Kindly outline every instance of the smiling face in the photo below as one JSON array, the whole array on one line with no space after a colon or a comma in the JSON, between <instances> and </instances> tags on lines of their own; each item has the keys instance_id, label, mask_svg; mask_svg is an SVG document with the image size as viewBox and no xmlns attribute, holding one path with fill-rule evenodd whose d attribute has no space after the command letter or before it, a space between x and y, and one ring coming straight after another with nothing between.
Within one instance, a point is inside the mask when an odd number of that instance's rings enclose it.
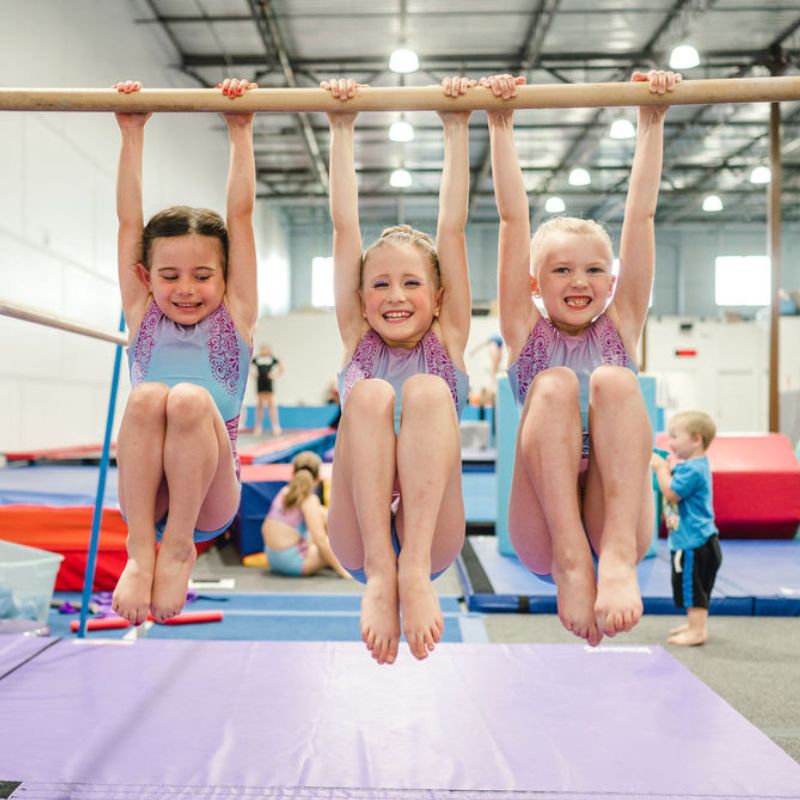
<instances>
[{"instance_id":1,"label":"smiling face","mask_svg":"<svg viewBox=\"0 0 800 800\"><path fill-rule=\"evenodd\" d=\"M225 289L225 281L223 269L223 254L221 242L216 237L194 234L180 236L162 237L153 240L149 273L144 266L140 266L140 273L160 310L174 322L184 325L196 324L216 309L222 301Z\"/></svg>"},{"instance_id":2,"label":"smiling face","mask_svg":"<svg viewBox=\"0 0 800 800\"><path fill-rule=\"evenodd\" d=\"M551 230L540 243L535 256L535 272L532 278L532 289L534 293L540 295L550 320L558 328L568 334L577 334L604 310L613 291L614 279L611 273L612 263L612 254L607 242L596 235L556 230Z\"/></svg>"},{"instance_id":3,"label":"smiling face","mask_svg":"<svg viewBox=\"0 0 800 800\"><path fill-rule=\"evenodd\" d=\"M414 347L427 332L439 310L442 290L436 287L433 269L430 261L418 247L409 244L393 245L386 244L370 252L364 264L361 293L364 314L368 323L390 347Z\"/></svg>"},{"instance_id":4,"label":"smiling face","mask_svg":"<svg viewBox=\"0 0 800 800\"><path fill-rule=\"evenodd\" d=\"M671 424L668 430L668 441L669 447L678 459L685 460L691 458L704 451L702 435L696 433L692 434L687 429L680 425L676 424Z\"/></svg>"}]
</instances>

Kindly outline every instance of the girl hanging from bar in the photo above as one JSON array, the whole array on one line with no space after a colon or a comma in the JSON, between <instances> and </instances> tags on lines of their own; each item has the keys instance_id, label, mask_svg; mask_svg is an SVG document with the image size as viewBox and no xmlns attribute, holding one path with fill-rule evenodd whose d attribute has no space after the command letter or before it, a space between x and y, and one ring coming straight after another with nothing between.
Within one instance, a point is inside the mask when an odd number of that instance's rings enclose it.
<instances>
[{"instance_id":1,"label":"girl hanging from bar","mask_svg":"<svg viewBox=\"0 0 800 800\"><path fill-rule=\"evenodd\" d=\"M238 510L240 497L239 464L236 449L238 421L247 378L258 308L256 294L256 254L252 220L255 197L255 172L251 113L236 113L236 99L255 85L246 81L226 80L219 88L231 99L230 112L224 114L230 145L226 221L211 210L178 205L159 212L144 225L142 206L142 159L145 124L150 114L117 113L122 145L117 179L118 265L123 308L130 335L128 354L132 389L118 435L119 501L128 526L128 560L113 595L113 609L136 626L150 614L160 623L181 612L196 555L195 543L216 537L228 528ZM141 84L129 82L116 86L123 93L136 92Z\"/></svg>"},{"instance_id":2,"label":"girl hanging from bar","mask_svg":"<svg viewBox=\"0 0 800 800\"><path fill-rule=\"evenodd\" d=\"M619 280L614 277L611 239L603 227L594 221L560 216L542 223L531 241L528 200L514 142L512 110L488 112L493 174L500 221L498 265L499 275L500 327L509 352L508 377L521 411L509 507L509 533L516 553L531 572L556 582L559 618L567 629L592 644L633 627L643 613L635 566L649 548L653 527L653 497L649 465L653 434L636 377L638 345L646 319L652 286L655 254L654 220L661 174L665 105L641 107L620 243ZM662 95L673 91L681 75L653 71L633 74L633 82L648 82L650 93ZM496 97L511 98L522 79L502 74L484 80Z\"/></svg>"},{"instance_id":3,"label":"girl hanging from bar","mask_svg":"<svg viewBox=\"0 0 800 800\"><path fill-rule=\"evenodd\" d=\"M444 622L432 580L449 566L462 548L465 526L461 481L459 418L469 388L463 357L470 324L470 291L464 229L467 217L469 184L468 111L439 112L444 126L444 157L436 240L404 224L389 228L365 252L362 248L354 154L354 113L348 112L347 103L360 89L351 79L322 83L342 104L342 112L330 113L330 208L334 231L333 248L336 315L344 347L343 367L339 377L342 412L334 458L329 523L330 542L341 563L359 580L366 583L361 612L362 636L377 663L393 663L397 656L401 625L413 656L423 660L442 637ZM475 81L450 77L442 83L445 96L462 96Z\"/></svg>"}]
</instances>

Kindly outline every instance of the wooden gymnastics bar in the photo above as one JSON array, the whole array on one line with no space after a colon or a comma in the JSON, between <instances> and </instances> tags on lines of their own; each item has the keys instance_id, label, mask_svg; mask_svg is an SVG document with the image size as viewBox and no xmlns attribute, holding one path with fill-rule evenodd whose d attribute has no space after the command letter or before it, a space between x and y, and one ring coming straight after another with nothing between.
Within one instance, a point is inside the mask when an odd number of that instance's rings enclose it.
<instances>
[{"instance_id":1,"label":"wooden gymnastics bar","mask_svg":"<svg viewBox=\"0 0 800 800\"><path fill-rule=\"evenodd\" d=\"M27 321L45 326L79 334L92 338L111 342L120 345L127 345L127 336L117 332L111 332L85 325L79 321L42 311L32 307L0 298L0 315Z\"/></svg>"},{"instance_id":2,"label":"wooden gymnastics bar","mask_svg":"<svg viewBox=\"0 0 800 800\"><path fill-rule=\"evenodd\" d=\"M126 95L113 89L40 89L0 88L0 110L19 111L95 111L161 112L230 111L325 112L346 109L354 111L469 110L507 108L561 108L770 102L800 100L800 77L775 76L760 78L741 78L685 81L666 97L649 93L646 83L613 83L534 85L519 87L516 98L506 101L494 97L487 88L476 87L460 98L446 98L439 87L397 87L360 89L357 96L344 103L333 99L327 91L314 88L270 88L249 90L244 96L232 100L213 89L145 89Z\"/></svg>"}]
</instances>

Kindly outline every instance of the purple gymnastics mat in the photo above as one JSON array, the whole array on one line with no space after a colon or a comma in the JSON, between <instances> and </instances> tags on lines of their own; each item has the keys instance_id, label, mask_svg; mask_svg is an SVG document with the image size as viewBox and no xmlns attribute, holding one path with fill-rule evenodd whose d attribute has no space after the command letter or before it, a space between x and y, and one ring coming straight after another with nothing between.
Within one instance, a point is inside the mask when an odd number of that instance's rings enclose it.
<instances>
[{"instance_id":1,"label":"purple gymnastics mat","mask_svg":"<svg viewBox=\"0 0 800 800\"><path fill-rule=\"evenodd\" d=\"M0 679L0 781L21 782L10 797L127 800L134 798L342 798L570 800L681 798L797 798L800 793L800 766L659 647L602 647L593 651L580 645L443 645L423 664L403 653L393 668L374 665L360 644L138 640L131 643L59 641Z\"/></svg>"}]
</instances>

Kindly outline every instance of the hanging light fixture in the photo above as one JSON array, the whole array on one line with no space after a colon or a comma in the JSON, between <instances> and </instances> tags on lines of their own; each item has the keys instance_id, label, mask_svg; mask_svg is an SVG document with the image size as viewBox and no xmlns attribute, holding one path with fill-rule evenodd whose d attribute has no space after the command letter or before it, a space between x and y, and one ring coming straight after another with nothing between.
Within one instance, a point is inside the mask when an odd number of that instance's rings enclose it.
<instances>
[{"instance_id":1,"label":"hanging light fixture","mask_svg":"<svg viewBox=\"0 0 800 800\"><path fill-rule=\"evenodd\" d=\"M591 177L588 171L581 167L577 167L572 169L569 175L568 181L570 185L577 186L585 186L591 184Z\"/></svg>"},{"instance_id":2,"label":"hanging light fixture","mask_svg":"<svg viewBox=\"0 0 800 800\"><path fill-rule=\"evenodd\" d=\"M395 170L391 173L390 180L390 185L395 188L406 188L412 186L412 176L406 169L400 168Z\"/></svg>"},{"instance_id":3,"label":"hanging light fixture","mask_svg":"<svg viewBox=\"0 0 800 800\"><path fill-rule=\"evenodd\" d=\"M417 71L419 67L419 60L415 51L408 48L398 48L391 53L389 61L389 66L390 70L397 73L406 74L412 73Z\"/></svg>"},{"instance_id":4,"label":"hanging light fixture","mask_svg":"<svg viewBox=\"0 0 800 800\"><path fill-rule=\"evenodd\" d=\"M562 198L557 196L550 196L545 203L545 211L548 213L561 213L565 211L566 207Z\"/></svg>"},{"instance_id":5,"label":"hanging light fixture","mask_svg":"<svg viewBox=\"0 0 800 800\"><path fill-rule=\"evenodd\" d=\"M389 140L397 142L409 142L414 140L415 134L413 126L408 122L404 120L398 120L393 122L389 130Z\"/></svg>"},{"instance_id":6,"label":"hanging light fixture","mask_svg":"<svg viewBox=\"0 0 800 800\"><path fill-rule=\"evenodd\" d=\"M669 63L670 68L678 70L694 68L700 64L700 59L697 51L692 45L684 44L674 48L671 53Z\"/></svg>"}]
</instances>

